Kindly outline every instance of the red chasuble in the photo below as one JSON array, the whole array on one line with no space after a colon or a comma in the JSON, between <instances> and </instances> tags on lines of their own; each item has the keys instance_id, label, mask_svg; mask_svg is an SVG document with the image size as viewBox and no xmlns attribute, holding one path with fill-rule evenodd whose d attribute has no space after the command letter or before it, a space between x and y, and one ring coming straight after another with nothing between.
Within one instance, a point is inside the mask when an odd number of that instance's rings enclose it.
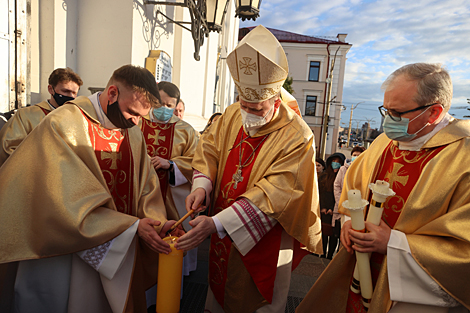
<instances>
[{"instance_id":1,"label":"red chasuble","mask_svg":"<svg viewBox=\"0 0 470 313\"><path fill-rule=\"evenodd\" d=\"M419 151L407 151L401 150L391 142L384 151L378 165L378 172L374 182L378 180L386 180L390 185L390 187L396 194L385 201L382 219L392 230L398 219L410 193L419 179L423 169L429 161L439 153L445 146L429 149L423 149ZM362 298L360 294L355 294L350 289L346 312L366 312L362 304ZM384 254L372 253L370 262L373 285L375 287L383 260Z\"/></svg>"},{"instance_id":2,"label":"red chasuble","mask_svg":"<svg viewBox=\"0 0 470 313\"><path fill-rule=\"evenodd\" d=\"M147 148L147 152L150 157L157 156L167 160L171 159L175 127L175 123L166 123L168 124L155 123L142 117L141 129L143 133ZM160 169L156 171L159 178L160 187L164 201L166 201L166 196L168 188L168 171L166 170Z\"/></svg>"},{"instance_id":3,"label":"red chasuble","mask_svg":"<svg viewBox=\"0 0 470 313\"><path fill-rule=\"evenodd\" d=\"M116 206L117 211L123 213L136 216L136 211L133 205L133 179L134 175L133 164L134 164L127 130L109 130L100 126L92 121L82 112L88 123L88 130L92 146L104 177L108 186L110 192Z\"/></svg>"}]
</instances>

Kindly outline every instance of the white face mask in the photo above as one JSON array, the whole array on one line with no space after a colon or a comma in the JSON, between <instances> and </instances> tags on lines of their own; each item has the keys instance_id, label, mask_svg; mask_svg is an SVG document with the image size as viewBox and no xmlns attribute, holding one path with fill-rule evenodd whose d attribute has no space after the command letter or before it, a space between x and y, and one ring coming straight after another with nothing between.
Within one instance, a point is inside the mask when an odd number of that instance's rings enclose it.
<instances>
[{"instance_id":1,"label":"white face mask","mask_svg":"<svg viewBox=\"0 0 470 313\"><path fill-rule=\"evenodd\" d=\"M248 113L244 110L240 108L240 110L242 118L242 123L246 131L249 132L257 130L269 122L266 120L266 116L270 114L274 107L274 104L269 111L263 116L259 116L254 114Z\"/></svg>"}]
</instances>

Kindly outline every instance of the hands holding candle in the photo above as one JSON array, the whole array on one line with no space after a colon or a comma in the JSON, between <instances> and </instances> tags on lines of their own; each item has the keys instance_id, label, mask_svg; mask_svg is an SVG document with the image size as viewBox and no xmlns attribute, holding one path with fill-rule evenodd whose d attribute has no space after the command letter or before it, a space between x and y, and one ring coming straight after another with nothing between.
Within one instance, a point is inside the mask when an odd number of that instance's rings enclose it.
<instances>
[{"instance_id":1,"label":"hands holding candle","mask_svg":"<svg viewBox=\"0 0 470 313\"><path fill-rule=\"evenodd\" d=\"M150 248L157 252L167 254L171 252L170 245L161 238L165 238L165 234L176 221L172 220L165 223L160 233L158 234L154 227L159 226L162 222L147 218L142 218L139 222L137 233L144 241ZM173 231L172 235L179 237L180 236L185 235L181 225Z\"/></svg>"}]
</instances>

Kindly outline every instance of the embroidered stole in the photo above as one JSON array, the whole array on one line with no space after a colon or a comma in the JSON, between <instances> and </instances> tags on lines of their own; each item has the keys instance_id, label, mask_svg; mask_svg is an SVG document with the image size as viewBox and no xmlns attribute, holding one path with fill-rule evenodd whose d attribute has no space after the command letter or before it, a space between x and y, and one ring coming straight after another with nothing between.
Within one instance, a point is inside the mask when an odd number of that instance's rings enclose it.
<instances>
[{"instance_id":1,"label":"embroidered stole","mask_svg":"<svg viewBox=\"0 0 470 313\"><path fill-rule=\"evenodd\" d=\"M400 215L409 195L418 181L424 168L428 162L447 146L442 146L430 149L423 149L419 151L407 151L401 150L391 142L384 151L378 165L378 171L374 182L378 180L384 180L389 182L390 186L396 194L385 201L382 219L390 228L393 228ZM362 313L366 311L362 304L362 298L360 294L355 294L350 289L346 312ZM370 261L372 279L374 288L377 281L383 261L384 255L377 253L372 253Z\"/></svg>"},{"instance_id":2,"label":"embroidered stole","mask_svg":"<svg viewBox=\"0 0 470 313\"><path fill-rule=\"evenodd\" d=\"M175 127L176 123L169 123L165 124L159 123L155 123L142 117L141 129L147 146L147 152L150 157L157 156L167 160L171 159ZM166 196L169 184L169 174L168 170L160 169L156 171L160 182L160 187L165 204L166 204Z\"/></svg>"},{"instance_id":3,"label":"embroidered stole","mask_svg":"<svg viewBox=\"0 0 470 313\"><path fill-rule=\"evenodd\" d=\"M243 127L241 127L234 145L229 154L221 182L221 189L215 203L215 207L211 210L209 215L215 215L232 204L241 195L246 191L250 174L256 159L264 143L263 141L264 137L253 138L249 137L240 145L241 138L243 131ZM282 227L278 224L268 232L245 256L241 256L244 265L264 298L271 302L278 259L282 231ZM217 234L212 234L209 261L209 282L213 293L219 304L223 307L224 303L225 286L227 279L227 272L229 256L231 249L232 242L229 236L220 239ZM233 177L239 167L239 157L240 149L242 149L242 172L243 180L235 182ZM259 146L253 154L253 150L259 145ZM237 184L236 189L233 187Z\"/></svg>"},{"instance_id":4,"label":"embroidered stole","mask_svg":"<svg viewBox=\"0 0 470 313\"><path fill-rule=\"evenodd\" d=\"M87 122L89 136L99 165L103 174L117 210L119 212L134 216L136 216L136 211L133 205L133 185L134 171L133 166L134 162L133 158L127 130L109 130L92 121L82 112Z\"/></svg>"}]
</instances>

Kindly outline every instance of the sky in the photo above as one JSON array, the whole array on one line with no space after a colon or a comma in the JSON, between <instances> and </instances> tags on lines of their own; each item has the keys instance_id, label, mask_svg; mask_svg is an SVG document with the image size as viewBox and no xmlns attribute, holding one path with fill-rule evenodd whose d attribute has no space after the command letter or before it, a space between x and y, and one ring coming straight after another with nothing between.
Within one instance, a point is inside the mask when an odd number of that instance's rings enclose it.
<instances>
[{"instance_id":1,"label":"sky","mask_svg":"<svg viewBox=\"0 0 470 313\"><path fill-rule=\"evenodd\" d=\"M442 63L450 73L454 88L452 106L449 112L457 118L462 118L470 113L467 101L470 97L470 0L363 0L330 0L326 1L302 0L287 1L275 0L262 0L259 16L256 21L240 21L240 28L262 24L267 27L313 36L331 36L336 38L338 33L347 33L346 42L353 45L347 55L343 96L343 104L347 109L341 113L341 125L348 127L351 105L361 102L353 112L353 125L370 120L372 128L379 128L381 119L377 107L383 104L383 92L380 87L388 75L403 65L417 62Z\"/></svg>"}]
</instances>

